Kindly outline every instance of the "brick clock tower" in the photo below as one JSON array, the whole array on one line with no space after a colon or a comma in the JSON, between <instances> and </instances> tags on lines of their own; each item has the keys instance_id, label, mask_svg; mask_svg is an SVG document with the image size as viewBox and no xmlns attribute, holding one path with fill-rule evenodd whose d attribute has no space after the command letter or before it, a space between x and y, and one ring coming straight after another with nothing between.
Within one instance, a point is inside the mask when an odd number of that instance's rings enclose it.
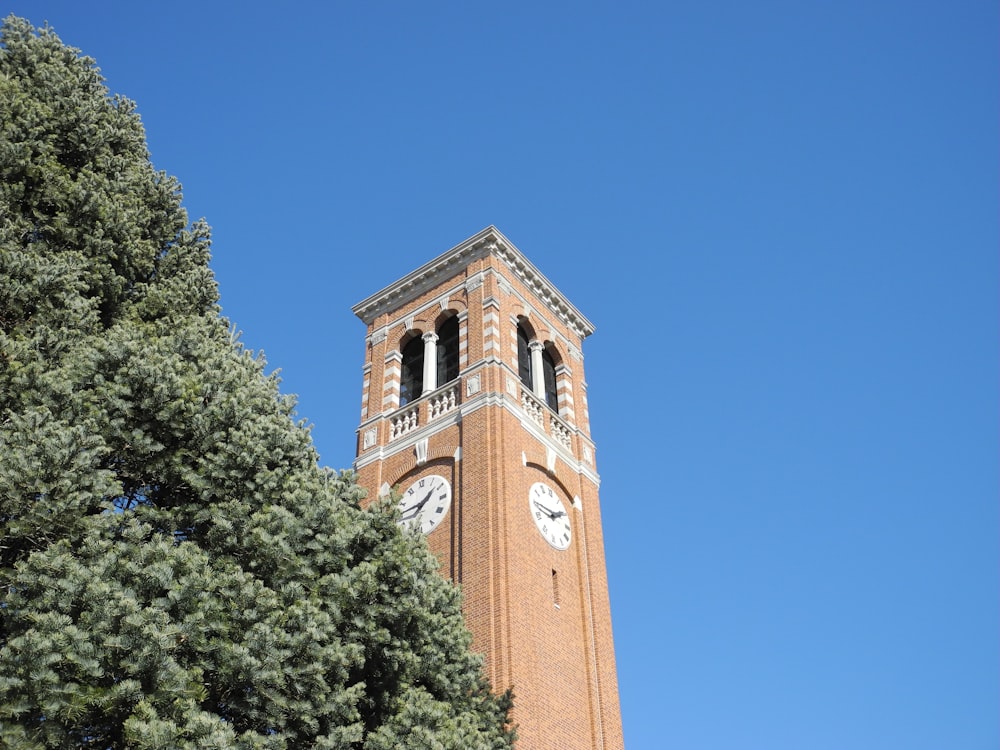
<instances>
[{"instance_id":1,"label":"brick clock tower","mask_svg":"<svg viewBox=\"0 0 1000 750\"><path fill-rule=\"evenodd\" d=\"M399 490L403 523L419 526L442 565L442 572L462 586L466 619L473 634L473 648L485 655L485 670L496 690L514 687L518 747L527 750L615 750L623 745L594 448L590 435L581 343L595 328L495 227L489 227L356 305L352 310L367 326L362 405L355 471L372 496Z\"/></svg>"}]
</instances>

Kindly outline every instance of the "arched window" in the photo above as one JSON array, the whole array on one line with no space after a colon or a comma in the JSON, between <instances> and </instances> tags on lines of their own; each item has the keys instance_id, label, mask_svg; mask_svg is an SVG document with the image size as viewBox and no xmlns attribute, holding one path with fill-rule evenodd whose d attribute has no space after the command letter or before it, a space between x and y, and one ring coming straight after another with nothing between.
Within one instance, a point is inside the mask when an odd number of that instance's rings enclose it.
<instances>
[{"instance_id":1,"label":"arched window","mask_svg":"<svg viewBox=\"0 0 1000 750\"><path fill-rule=\"evenodd\" d=\"M542 348L541 344L533 341L527 329L521 322L517 324L518 362L518 374L521 381L538 398L543 398L548 407L559 414L558 402L555 358L548 347Z\"/></svg>"},{"instance_id":2,"label":"arched window","mask_svg":"<svg viewBox=\"0 0 1000 750\"><path fill-rule=\"evenodd\" d=\"M404 346L402 352L402 358L400 388L400 407L417 399L423 394L424 343L420 335L414 335Z\"/></svg>"},{"instance_id":3,"label":"arched window","mask_svg":"<svg viewBox=\"0 0 1000 750\"><path fill-rule=\"evenodd\" d=\"M439 327L437 332L438 338L436 350L437 364L437 386L439 387L457 378L459 374L459 326L458 317L453 315L444 321Z\"/></svg>"},{"instance_id":4,"label":"arched window","mask_svg":"<svg viewBox=\"0 0 1000 750\"><path fill-rule=\"evenodd\" d=\"M528 335L522 324L518 324L517 329L518 359L518 370L519 378L528 389L532 388L530 352Z\"/></svg>"},{"instance_id":5,"label":"arched window","mask_svg":"<svg viewBox=\"0 0 1000 750\"><path fill-rule=\"evenodd\" d=\"M548 348L542 351L542 358L545 398L548 407L558 414L559 410L558 403L555 367L555 362L553 357Z\"/></svg>"}]
</instances>

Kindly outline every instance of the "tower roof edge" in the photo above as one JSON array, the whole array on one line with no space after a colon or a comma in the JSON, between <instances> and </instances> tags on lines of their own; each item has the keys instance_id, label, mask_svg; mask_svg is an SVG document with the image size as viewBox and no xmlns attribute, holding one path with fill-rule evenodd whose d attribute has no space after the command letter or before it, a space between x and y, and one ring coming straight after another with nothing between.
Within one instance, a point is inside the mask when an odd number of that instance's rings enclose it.
<instances>
[{"instance_id":1,"label":"tower roof edge","mask_svg":"<svg viewBox=\"0 0 1000 750\"><path fill-rule=\"evenodd\" d=\"M353 306L351 311L367 324L371 324L377 316L406 303L450 277L475 260L492 255L503 261L506 266L542 300L548 304L582 339L593 333L596 328L495 226L491 225Z\"/></svg>"}]
</instances>

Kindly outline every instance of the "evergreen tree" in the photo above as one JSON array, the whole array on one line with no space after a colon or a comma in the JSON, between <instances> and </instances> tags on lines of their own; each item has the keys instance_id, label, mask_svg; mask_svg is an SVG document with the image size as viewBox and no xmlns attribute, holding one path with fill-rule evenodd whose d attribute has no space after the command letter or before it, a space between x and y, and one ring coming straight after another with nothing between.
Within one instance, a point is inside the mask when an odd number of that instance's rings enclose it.
<instances>
[{"instance_id":1,"label":"evergreen tree","mask_svg":"<svg viewBox=\"0 0 1000 750\"><path fill-rule=\"evenodd\" d=\"M493 696L470 649L457 591L436 573L436 564L419 535L398 530L391 506L359 507L363 492L351 479L319 468L310 437L260 359L241 347L218 308L206 225L188 223L176 181L151 167L143 129L131 101L110 97L94 62L62 44L55 34L10 16L0 36L0 747L47 748L509 748L509 695Z\"/></svg>"}]
</instances>

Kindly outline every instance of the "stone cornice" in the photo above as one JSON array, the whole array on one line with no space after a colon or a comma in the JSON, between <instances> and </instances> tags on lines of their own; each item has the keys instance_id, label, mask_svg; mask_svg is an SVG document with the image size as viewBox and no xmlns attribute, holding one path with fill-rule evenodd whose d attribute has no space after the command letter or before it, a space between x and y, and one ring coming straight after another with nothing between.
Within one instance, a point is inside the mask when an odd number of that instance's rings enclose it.
<instances>
[{"instance_id":1,"label":"stone cornice","mask_svg":"<svg viewBox=\"0 0 1000 750\"><path fill-rule=\"evenodd\" d=\"M594 332L594 327L518 249L494 226L490 226L352 307L352 311L369 326L380 314L394 310L437 286L474 261L491 255L495 256L571 329L582 339Z\"/></svg>"}]
</instances>

